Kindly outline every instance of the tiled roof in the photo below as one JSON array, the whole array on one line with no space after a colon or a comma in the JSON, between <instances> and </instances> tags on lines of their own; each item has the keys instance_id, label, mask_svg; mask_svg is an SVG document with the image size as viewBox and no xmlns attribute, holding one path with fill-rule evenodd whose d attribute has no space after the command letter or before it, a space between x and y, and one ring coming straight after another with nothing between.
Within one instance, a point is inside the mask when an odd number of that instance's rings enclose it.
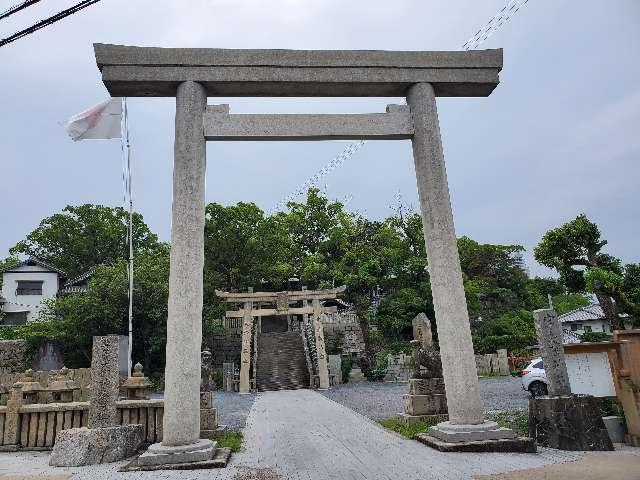
<instances>
[{"instance_id":1,"label":"tiled roof","mask_svg":"<svg viewBox=\"0 0 640 480\"><path fill-rule=\"evenodd\" d=\"M599 303L594 303L588 306L579 308L571 311L559 316L558 319L560 323L565 323L604 319L605 317L603 310ZM620 317L627 318L628 314L621 314Z\"/></svg>"},{"instance_id":2,"label":"tiled roof","mask_svg":"<svg viewBox=\"0 0 640 480\"><path fill-rule=\"evenodd\" d=\"M77 285L79 283L83 282L89 278L91 277L95 270L95 267L92 267L92 268L80 275L66 282L64 285L65 288Z\"/></svg>"},{"instance_id":3,"label":"tiled roof","mask_svg":"<svg viewBox=\"0 0 640 480\"><path fill-rule=\"evenodd\" d=\"M22 266L31 265L35 264L47 269L60 275L64 277L67 277L66 273L58 268L54 267L35 257L29 257L28 259L13 265L7 266L2 269L0 269L0 273L11 271Z\"/></svg>"},{"instance_id":4,"label":"tiled roof","mask_svg":"<svg viewBox=\"0 0 640 480\"><path fill-rule=\"evenodd\" d=\"M86 291L88 287L84 286L64 286L64 287L60 289L58 293L61 294L67 294L82 293Z\"/></svg>"}]
</instances>

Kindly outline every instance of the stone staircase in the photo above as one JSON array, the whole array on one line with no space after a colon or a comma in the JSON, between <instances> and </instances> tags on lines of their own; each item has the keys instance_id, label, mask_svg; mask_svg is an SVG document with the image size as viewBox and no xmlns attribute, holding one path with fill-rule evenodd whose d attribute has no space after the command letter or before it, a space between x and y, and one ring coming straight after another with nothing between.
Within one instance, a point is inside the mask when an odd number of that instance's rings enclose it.
<instances>
[{"instance_id":1,"label":"stone staircase","mask_svg":"<svg viewBox=\"0 0 640 480\"><path fill-rule=\"evenodd\" d=\"M267 333L259 334L257 338L258 344L256 380L256 387L258 391L286 390L291 389L309 388L309 374L307 362L305 355L303 341L300 332L287 332L283 333Z\"/></svg>"}]
</instances>

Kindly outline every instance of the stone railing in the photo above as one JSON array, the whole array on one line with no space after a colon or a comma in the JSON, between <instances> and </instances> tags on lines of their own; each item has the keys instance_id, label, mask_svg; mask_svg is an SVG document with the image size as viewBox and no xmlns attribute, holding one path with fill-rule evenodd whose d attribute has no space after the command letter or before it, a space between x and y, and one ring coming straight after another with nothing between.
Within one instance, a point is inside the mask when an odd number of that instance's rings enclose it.
<instances>
[{"instance_id":1,"label":"stone railing","mask_svg":"<svg viewBox=\"0 0 640 480\"><path fill-rule=\"evenodd\" d=\"M78 369L68 369L68 378L78 384L79 389L73 392L73 400L77 402L88 399L90 384L90 368L80 368ZM0 373L0 384L8 387L19 381L24 377L24 373ZM54 371L34 371L32 374L34 380L44 386L48 384ZM39 403L46 403L50 401L46 397L46 392L42 392L39 398Z\"/></svg>"},{"instance_id":2,"label":"stone railing","mask_svg":"<svg viewBox=\"0 0 640 480\"><path fill-rule=\"evenodd\" d=\"M13 389L7 406L0 406L0 450L15 450L19 448L30 450L49 450L53 447L57 433L65 429L87 426L89 410L89 402L77 402L22 405L20 399L21 394L18 389ZM163 435L163 424L164 402L160 399L154 400L121 400L116 403L118 411L118 420L121 425L132 424L141 424L144 429L146 441L150 443L161 442Z\"/></svg>"}]
</instances>

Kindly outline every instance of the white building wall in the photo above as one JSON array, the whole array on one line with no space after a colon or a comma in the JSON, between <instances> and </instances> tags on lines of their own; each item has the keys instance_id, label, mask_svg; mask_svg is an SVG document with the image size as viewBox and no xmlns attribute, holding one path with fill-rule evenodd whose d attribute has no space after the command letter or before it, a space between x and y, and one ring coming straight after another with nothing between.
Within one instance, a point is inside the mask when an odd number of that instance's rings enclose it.
<instances>
[{"instance_id":1,"label":"white building wall","mask_svg":"<svg viewBox=\"0 0 640 480\"><path fill-rule=\"evenodd\" d=\"M24 266L16 268L17 272L3 272L2 296L7 300L4 306L4 312L22 312L27 311L27 321L31 321L36 318L41 307L42 300L56 296L59 286L58 273L47 271L42 267L38 266ZM42 295L17 295L16 292L18 284L18 280L24 280L43 281L42 290Z\"/></svg>"},{"instance_id":2,"label":"white building wall","mask_svg":"<svg viewBox=\"0 0 640 480\"><path fill-rule=\"evenodd\" d=\"M590 352L588 353L565 354L565 359L571 387L571 392L575 394L589 394L597 397L616 396L608 357L606 352Z\"/></svg>"}]
</instances>

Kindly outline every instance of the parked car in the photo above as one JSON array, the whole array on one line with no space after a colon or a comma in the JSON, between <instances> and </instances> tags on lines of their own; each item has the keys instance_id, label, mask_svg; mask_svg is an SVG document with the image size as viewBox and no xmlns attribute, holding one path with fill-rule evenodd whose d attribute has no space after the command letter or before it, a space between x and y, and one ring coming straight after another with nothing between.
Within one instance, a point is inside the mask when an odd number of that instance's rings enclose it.
<instances>
[{"instance_id":1,"label":"parked car","mask_svg":"<svg viewBox=\"0 0 640 480\"><path fill-rule=\"evenodd\" d=\"M536 358L530 362L528 366L522 371L522 388L530 393L534 397L543 396L548 394L547 385L547 380L542 359L540 358Z\"/></svg>"}]
</instances>

